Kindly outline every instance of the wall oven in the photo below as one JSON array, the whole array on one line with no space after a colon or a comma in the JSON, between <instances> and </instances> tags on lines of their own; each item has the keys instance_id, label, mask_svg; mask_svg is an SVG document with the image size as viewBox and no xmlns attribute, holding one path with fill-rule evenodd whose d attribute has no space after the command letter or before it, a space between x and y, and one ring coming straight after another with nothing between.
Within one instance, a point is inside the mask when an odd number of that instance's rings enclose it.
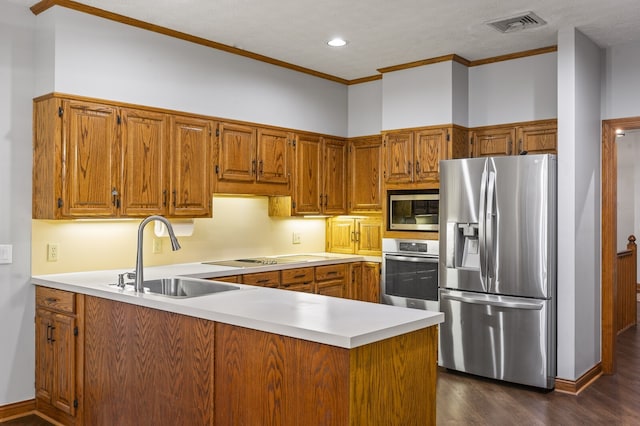
<instances>
[{"instance_id":1,"label":"wall oven","mask_svg":"<svg viewBox=\"0 0 640 426\"><path fill-rule=\"evenodd\" d=\"M439 231L439 190L408 191L388 191L388 230L413 231Z\"/></svg>"},{"instance_id":2,"label":"wall oven","mask_svg":"<svg viewBox=\"0 0 640 426\"><path fill-rule=\"evenodd\" d=\"M383 257L381 283L381 295L382 303L398 306L435 311L439 311L438 290L438 264L439 242L435 240L412 240L383 238L382 243Z\"/></svg>"}]
</instances>

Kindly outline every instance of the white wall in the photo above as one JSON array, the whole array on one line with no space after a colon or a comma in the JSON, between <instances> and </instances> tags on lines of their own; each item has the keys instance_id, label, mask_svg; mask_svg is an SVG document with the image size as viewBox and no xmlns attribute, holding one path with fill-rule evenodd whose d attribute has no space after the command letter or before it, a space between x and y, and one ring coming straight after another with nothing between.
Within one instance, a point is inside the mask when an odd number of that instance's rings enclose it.
<instances>
[{"instance_id":1,"label":"white wall","mask_svg":"<svg viewBox=\"0 0 640 426\"><path fill-rule=\"evenodd\" d=\"M602 105L602 119L611 119L640 116L640 80L639 76L640 64L640 42L633 42L608 48L606 51L604 69L605 67L604 93Z\"/></svg>"},{"instance_id":2,"label":"white wall","mask_svg":"<svg viewBox=\"0 0 640 426\"><path fill-rule=\"evenodd\" d=\"M52 91L114 100L291 128L343 136L347 136L347 85L341 84L243 57L56 6L38 16L38 31L41 25L48 34L53 26L55 34L55 86L46 90L46 83L39 81L37 87L46 92ZM48 61L50 54L44 53L43 59Z\"/></svg>"},{"instance_id":3,"label":"white wall","mask_svg":"<svg viewBox=\"0 0 640 426\"><path fill-rule=\"evenodd\" d=\"M30 282L31 176L31 125L34 69L33 60L35 18L27 8L3 1L0 5L0 95L0 206L0 244L13 244L13 264L0 264L0 340L2 344L0 351L0 406L33 398L34 394L34 292Z\"/></svg>"},{"instance_id":4,"label":"white wall","mask_svg":"<svg viewBox=\"0 0 640 426\"><path fill-rule=\"evenodd\" d=\"M598 47L579 31L572 28L561 30L558 35L557 83L558 91L558 258L557 306L558 356L557 377L574 381L601 360L600 328L601 308L600 227L600 190L601 184L600 162L600 84L601 59L602 53Z\"/></svg>"},{"instance_id":5,"label":"white wall","mask_svg":"<svg viewBox=\"0 0 640 426\"><path fill-rule=\"evenodd\" d=\"M348 137L366 136L380 133L382 126L382 80L376 80L374 81L348 86Z\"/></svg>"},{"instance_id":6,"label":"white wall","mask_svg":"<svg viewBox=\"0 0 640 426\"><path fill-rule=\"evenodd\" d=\"M526 121L557 118L557 53L549 53L472 67L469 70L469 127L474 127Z\"/></svg>"},{"instance_id":7,"label":"white wall","mask_svg":"<svg viewBox=\"0 0 640 426\"><path fill-rule=\"evenodd\" d=\"M626 250L628 235L636 233L635 218L636 214L635 211L637 200L635 188L638 187L637 177L640 176L640 167L635 167L640 157L637 155L640 151L639 144L640 138L636 137L636 134L620 137L616 140L617 156L617 252Z\"/></svg>"},{"instance_id":8,"label":"white wall","mask_svg":"<svg viewBox=\"0 0 640 426\"><path fill-rule=\"evenodd\" d=\"M453 123L452 105L453 97L453 79L452 62L448 61L385 73L382 80L382 129L387 130Z\"/></svg>"}]
</instances>

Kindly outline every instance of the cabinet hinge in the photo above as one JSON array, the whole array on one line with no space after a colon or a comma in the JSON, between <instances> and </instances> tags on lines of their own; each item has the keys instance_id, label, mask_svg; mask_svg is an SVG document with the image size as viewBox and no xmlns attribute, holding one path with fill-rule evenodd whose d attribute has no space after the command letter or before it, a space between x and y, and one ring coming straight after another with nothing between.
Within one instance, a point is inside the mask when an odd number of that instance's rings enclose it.
<instances>
[{"instance_id":1,"label":"cabinet hinge","mask_svg":"<svg viewBox=\"0 0 640 426\"><path fill-rule=\"evenodd\" d=\"M120 125L122 121L121 118L121 117L119 114L117 117L117 124Z\"/></svg>"},{"instance_id":2,"label":"cabinet hinge","mask_svg":"<svg viewBox=\"0 0 640 426\"><path fill-rule=\"evenodd\" d=\"M78 326L74 327L73 332L74 336L78 336L79 330L78 332L78 327L76 327Z\"/></svg>"},{"instance_id":3,"label":"cabinet hinge","mask_svg":"<svg viewBox=\"0 0 640 426\"><path fill-rule=\"evenodd\" d=\"M217 128L216 131L216 136L217 138L220 134L219 128Z\"/></svg>"},{"instance_id":4,"label":"cabinet hinge","mask_svg":"<svg viewBox=\"0 0 640 426\"><path fill-rule=\"evenodd\" d=\"M62 208L63 206L63 202L62 198L58 198L57 203L58 208Z\"/></svg>"},{"instance_id":5,"label":"cabinet hinge","mask_svg":"<svg viewBox=\"0 0 640 426\"><path fill-rule=\"evenodd\" d=\"M61 117L63 116L64 111L63 107L59 107L58 110L58 116Z\"/></svg>"},{"instance_id":6,"label":"cabinet hinge","mask_svg":"<svg viewBox=\"0 0 640 426\"><path fill-rule=\"evenodd\" d=\"M76 399L74 399L73 404L74 408L78 408L78 400Z\"/></svg>"}]
</instances>

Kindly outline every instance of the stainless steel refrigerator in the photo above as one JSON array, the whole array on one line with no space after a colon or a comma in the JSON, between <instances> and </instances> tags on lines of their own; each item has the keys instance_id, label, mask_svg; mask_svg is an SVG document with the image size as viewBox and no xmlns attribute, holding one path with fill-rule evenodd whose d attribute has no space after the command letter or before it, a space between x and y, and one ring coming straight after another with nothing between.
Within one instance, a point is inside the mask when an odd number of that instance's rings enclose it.
<instances>
[{"instance_id":1,"label":"stainless steel refrigerator","mask_svg":"<svg viewBox=\"0 0 640 426\"><path fill-rule=\"evenodd\" d=\"M522 155L440 161L440 234L439 285L440 309L445 315L445 322L440 325L440 366L485 377L544 388L553 388L556 370L556 157L552 155Z\"/></svg>"}]
</instances>

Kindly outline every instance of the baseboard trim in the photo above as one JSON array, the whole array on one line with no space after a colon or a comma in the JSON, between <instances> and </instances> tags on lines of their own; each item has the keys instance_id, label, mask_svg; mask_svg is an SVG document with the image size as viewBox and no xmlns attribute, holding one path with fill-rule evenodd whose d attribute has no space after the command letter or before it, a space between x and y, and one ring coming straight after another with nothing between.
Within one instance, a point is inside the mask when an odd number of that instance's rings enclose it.
<instances>
[{"instance_id":1,"label":"baseboard trim","mask_svg":"<svg viewBox=\"0 0 640 426\"><path fill-rule=\"evenodd\" d=\"M599 362L579 378L575 381L556 378L555 381L555 391L576 395L583 391L602 375L602 364Z\"/></svg>"},{"instance_id":2,"label":"baseboard trim","mask_svg":"<svg viewBox=\"0 0 640 426\"><path fill-rule=\"evenodd\" d=\"M25 416L34 413L36 409L35 399L31 399L2 406L0 406L0 421L6 421L11 419Z\"/></svg>"}]
</instances>

